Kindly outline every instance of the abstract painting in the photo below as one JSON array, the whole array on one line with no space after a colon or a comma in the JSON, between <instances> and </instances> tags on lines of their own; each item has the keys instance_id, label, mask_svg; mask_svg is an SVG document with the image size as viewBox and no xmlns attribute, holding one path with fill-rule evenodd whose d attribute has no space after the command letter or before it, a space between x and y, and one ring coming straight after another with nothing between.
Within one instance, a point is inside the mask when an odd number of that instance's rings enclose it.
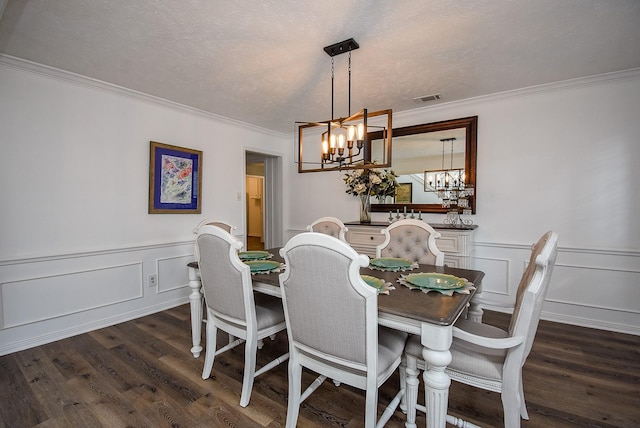
<instances>
[{"instance_id":1,"label":"abstract painting","mask_svg":"<svg viewBox=\"0 0 640 428\"><path fill-rule=\"evenodd\" d=\"M201 213L201 203L202 151L194 150L150 141L150 148L149 206L149 213L158 214L192 213L197 214Z\"/></svg>"}]
</instances>

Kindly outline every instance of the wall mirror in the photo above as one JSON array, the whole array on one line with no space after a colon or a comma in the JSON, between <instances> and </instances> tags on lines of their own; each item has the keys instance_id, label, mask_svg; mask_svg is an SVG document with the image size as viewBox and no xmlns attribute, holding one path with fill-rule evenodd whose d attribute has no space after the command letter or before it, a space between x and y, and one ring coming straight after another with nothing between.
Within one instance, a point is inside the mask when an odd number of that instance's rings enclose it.
<instances>
[{"instance_id":1,"label":"wall mirror","mask_svg":"<svg viewBox=\"0 0 640 428\"><path fill-rule=\"evenodd\" d=\"M442 201L436 192L425 191L425 171L453 168L464 169L465 183L476 187L477 116L392 129L393 149L391 167L398 176L400 187L397 197L379 201L372 197L371 211L375 212L404 211L404 207L424 213L447 213L447 208L442 207ZM476 212L475 195L468 201L473 214ZM373 133L370 137L372 142L384 136Z\"/></svg>"}]
</instances>

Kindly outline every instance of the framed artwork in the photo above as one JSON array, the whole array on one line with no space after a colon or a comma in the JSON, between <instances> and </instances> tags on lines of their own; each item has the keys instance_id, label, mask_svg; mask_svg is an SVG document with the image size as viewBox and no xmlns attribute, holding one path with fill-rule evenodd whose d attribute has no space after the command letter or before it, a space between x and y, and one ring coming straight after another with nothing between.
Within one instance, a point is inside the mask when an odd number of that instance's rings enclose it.
<instances>
[{"instance_id":1,"label":"framed artwork","mask_svg":"<svg viewBox=\"0 0 640 428\"><path fill-rule=\"evenodd\" d=\"M201 214L202 151L169 145L151 141L150 146L149 195L148 213L153 214Z\"/></svg>"},{"instance_id":2,"label":"framed artwork","mask_svg":"<svg viewBox=\"0 0 640 428\"><path fill-rule=\"evenodd\" d=\"M401 203L412 203L412 183L400 183L396 193L395 202L396 204Z\"/></svg>"}]
</instances>

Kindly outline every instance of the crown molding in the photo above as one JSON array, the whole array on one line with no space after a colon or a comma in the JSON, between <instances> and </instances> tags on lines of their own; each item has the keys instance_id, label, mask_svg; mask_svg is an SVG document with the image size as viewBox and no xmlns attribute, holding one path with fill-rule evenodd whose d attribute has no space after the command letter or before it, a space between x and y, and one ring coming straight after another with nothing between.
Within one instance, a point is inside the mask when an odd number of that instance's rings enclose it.
<instances>
[{"instance_id":1,"label":"crown molding","mask_svg":"<svg viewBox=\"0 0 640 428\"><path fill-rule=\"evenodd\" d=\"M31 72L55 79L123 96L140 100L213 120L225 123L281 138L286 138L287 134L282 133L216 114L134 90L60 69L52 67L9 55L4 54L0 54L0 65L19 69Z\"/></svg>"},{"instance_id":2,"label":"crown molding","mask_svg":"<svg viewBox=\"0 0 640 428\"><path fill-rule=\"evenodd\" d=\"M425 112L429 112L477 104L492 101L524 96L555 91L565 89L597 85L610 82L640 79L640 68L635 68L607 73L591 76L583 77L556 82L526 87L513 90L500 92L466 99L441 103L430 106L420 107L415 109L398 112L394 112L394 117L409 117L413 115L419 115Z\"/></svg>"}]
</instances>

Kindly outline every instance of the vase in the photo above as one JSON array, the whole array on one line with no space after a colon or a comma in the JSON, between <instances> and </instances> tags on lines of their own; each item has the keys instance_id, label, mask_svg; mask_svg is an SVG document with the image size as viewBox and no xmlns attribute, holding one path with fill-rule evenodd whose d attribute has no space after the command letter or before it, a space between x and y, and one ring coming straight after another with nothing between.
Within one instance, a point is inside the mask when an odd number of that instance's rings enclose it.
<instances>
[{"instance_id":1,"label":"vase","mask_svg":"<svg viewBox=\"0 0 640 428\"><path fill-rule=\"evenodd\" d=\"M360 223L371 223L370 202L371 194L360 194Z\"/></svg>"}]
</instances>

